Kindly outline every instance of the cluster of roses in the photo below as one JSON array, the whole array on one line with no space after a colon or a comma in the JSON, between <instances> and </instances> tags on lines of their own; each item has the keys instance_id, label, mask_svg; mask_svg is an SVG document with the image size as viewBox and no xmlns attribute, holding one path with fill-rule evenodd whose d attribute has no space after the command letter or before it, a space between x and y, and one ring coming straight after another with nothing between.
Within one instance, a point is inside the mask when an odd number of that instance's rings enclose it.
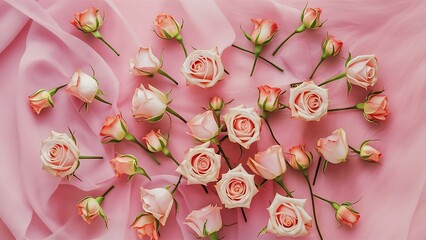
<instances>
[{"instance_id":1,"label":"cluster of roses","mask_svg":"<svg viewBox=\"0 0 426 240\"><path fill-rule=\"evenodd\" d=\"M282 177L286 169L286 161L292 168L302 172L309 186L314 217L318 235L322 238L315 211L314 197L327 202L335 209L338 222L351 226L361 217L353 208L351 202L337 203L314 194L307 171L312 162L313 156L303 145L295 146L284 152L274 135L267 118L270 113L290 108L292 118L299 118L308 121L318 121L329 112L350 109L362 110L366 119L373 122L386 119L389 113L386 96L378 92L370 92L364 101L346 108L330 109L327 89L320 87L346 76L349 91L352 85L368 88L374 86L377 81L377 58L373 55L364 55L353 58L349 55L345 65L345 72L316 85L312 80L291 84L288 105L281 103L279 99L284 92L280 89L266 85L259 86L258 106L262 110L261 115L252 107L240 106L229 108L227 113L222 116L222 110L227 103L220 96L211 98L207 110L195 116L187 123L185 119L169 107L169 96L152 86L146 88L142 85L136 90L132 100L133 118L153 122L161 120L167 111L189 125L191 136L202 144L190 148L186 151L182 163L175 159L167 147L169 139L158 130L150 132L143 138L145 145L140 142L130 132L121 114L107 117L100 133L103 143L130 141L140 146L156 163L161 164L152 153L161 152L177 165L176 171L180 176L176 184L161 188L147 189L141 187L141 199L144 212L138 215L131 226L137 230L140 237L148 236L152 239L158 239L160 225L164 226L175 202L173 196L184 176L189 184L200 184L208 194L207 184L214 182L217 193L225 208L240 208L245 219L244 208L249 208L253 197L267 180L273 180L283 188L288 196L283 196L277 193L269 208L270 218L267 225L260 233L268 232L281 236L302 236L308 234L313 218L303 209L307 199L295 199L284 183ZM160 38L177 40L183 48L186 58L181 70L188 84L208 89L225 78L226 72L217 49L205 50L195 50L188 55L180 31L183 26L168 14L161 14L155 19L156 33ZM70 130L71 138L66 134L53 132L42 144L41 159L45 170L57 176L74 176L81 159L102 157L81 155L74 135ZM339 164L346 161L350 149L364 160L372 162L380 162L381 153L370 145L370 140L363 141L358 149L348 145L344 129L338 129L329 136L318 140L315 147L320 157L318 164L324 159L324 170L327 163ZM248 159L247 166L265 181L257 185L252 174L247 173L242 164L233 166L220 144L227 139L247 149L259 139L262 121L266 123L276 144ZM221 206L209 205L201 209L192 211L184 222L195 231L198 236L218 239L218 231L222 228ZM263 46L271 42L277 31L277 24L268 19L251 19L256 24L251 34L244 33L254 44L254 52L232 45L254 55L255 59L252 69L252 75L258 58L263 59L279 69L276 65L260 56ZM102 99L96 78L79 71L73 75L67 88L68 92L82 100L85 107L95 99L108 103ZM141 48L136 57L130 61L131 71L134 75L151 77L157 72L177 84L175 80L161 69L163 63L152 52L152 48ZM102 37L98 30L102 24L103 19L94 7L77 14L71 23L84 32L89 32L104 42L119 55ZM124 174L131 178L138 173L150 179L147 172L139 166L136 156L129 154L119 154L109 162L118 177ZM88 224L99 215L107 224L107 217L100 205L113 186L99 197L86 197L78 203L79 213ZM321 8L304 8L301 17L302 24L275 49L274 56L290 37L307 29L316 29L322 26L320 20ZM53 106L52 96L65 85L48 91L41 89L28 98L36 114L46 107ZM321 63L328 57L338 55L343 43L328 34L323 46L322 58L311 75L310 80ZM220 177L221 161L223 157L230 171Z\"/></svg>"}]
</instances>

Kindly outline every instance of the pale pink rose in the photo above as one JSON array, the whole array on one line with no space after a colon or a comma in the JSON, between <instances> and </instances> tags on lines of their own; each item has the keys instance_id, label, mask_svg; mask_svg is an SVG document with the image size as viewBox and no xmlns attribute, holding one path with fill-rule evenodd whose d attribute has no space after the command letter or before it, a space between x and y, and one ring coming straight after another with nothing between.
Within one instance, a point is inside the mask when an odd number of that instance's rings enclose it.
<instances>
[{"instance_id":1,"label":"pale pink rose","mask_svg":"<svg viewBox=\"0 0 426 240\"><path fill-rule=\"evenodd\" d=\"M213 111L209 110L203 113L196 115L192 120L187 123L191 131L190 135L200 141L205 142L209 141L214 138L219 134L220 130L216 121L217 121Z\"/></svg>"},{"instance_id":2,"label":"pale pink rose","mask_svg":"<svg viewBox=\"0 0 426 240\"><path fill-rule=\"evenodd\" d=\"M380 160L382 153L376 149L366 143L362 145L360 149L360 155L361 159L367 161L372 162L376 162L376 163L380 162Z\"/></svg>"},{"instance_id":3,"label":"pale pink rose","mask_svg":"<svg viewBox=\"0 0 426 240\"><path fill-rule=\"evenodd\" d=\"M92 220L99 216L99 215L102 210L101 206L100 205L96 199L92 197L87 197L79 202L77 206L79 215L89 224L93 221Z\"/></svg>"},{"instance_id":4,"label":"pale pink rose","mask_svg":"<svg viewBox=\"0 0 426 240\"><path fill-rule=\"evenodd\" d=\"M377 58L373 55L362 55L354 58L349 61L346 66L346 75L347 79L351 84L359 86L366 89L370 87L374 86L377 81L378 77L378 69Z\"/></svg>"},{"instance_id":5,"label":"pale pink rose","mask_svg":"<svg viewBox=\"0 0 426 240\"><path fill-rule=\"evenodd\" d=\"M322 12L322 9L318 8L313 8L307 7L309 8L305 8L304 12L302 14L302 20L303 24L306 28L315 29L319 28L322 24L320 21L320 16Z\"/></svg>"},{"instance_id":6,"label":"pale pink rose","mask_svg":"<svg viewBox=\"0 0 426 240\"><path fill-rule=\"evenodd\" d=\"M290 88L289 105L292 114L292 118L300 118L306 121L319 121L323 116L327 114L328 108L329 107L328 90L320 87L316 85L311 81L306 81L294 88Z\"/></svg>"},{"instance_id":7,"label":"pale pink rose","mask_svg":"<svg viewBox=\"0 0 426 240\"><path fill-rule=\"evenodd\" d=\"M110 163L115 172L115 176L118 177L124 174L131 176L137 173L138 166L137 162L136 157L130 154L120 155L122 154L117 154L117 157L111 160Z\"/></svg>"},{"instance_id":8,"label":"pale pink rose","mask_svg":"<svg viewBox=\"0 0 426 240\"><path fill-rule=\"evenodd\" d=\"M56 176L62 177L73 174L76 170L78 168L80 151L76 144L74 142L67 134L51 131L51 135L46 139L42 142L41 153L40 157L43 164L43 169Z\"/></svg>"},{"instance_id":9,"label":"pale pink rose","mask_svg":"<svg viewBox=\"0 0 426 240\"><path fill-rule=\"evenodd\" d=\"M161 132L159 129L156 133L154 130L152 130L142 139L145 140L148 150L152 152L158 152L165 148L167 144L167 141L161 133Z\"/></svg>"},{"instance_id":10,"label":"pale pink rose","mask_svg":"<svg viewBox=\"0 0 426 240\"><path fill-rule=\"evenodd\" d=\"M73 19L69 22L76 27L78 29L84 32L94 32L98 30L101 26L103 22L103 16L102 18L99 11L100 10L93 7L91 7L79 13L75 13L74 19Z\"/></svg>"},{"instance_id":11,"label":"pale pink rose","mask_svg":"<svg viewBox=\"0 0 426 240\"><path fill-rule=\"evenodd\" d=\"M218 96L213 96L215 97L210 98L209 102L209 106L210 110L216 111L220 111L224 106L225 104L223 98Z\"/></svg>"},{"instance_id":12,"label":"pale pink rose","mask_svg":"<svg viewBox=\"0 0 426 240\"><path fill-rule=\"evenodd\" d=\"M174 38L179 35L179 34L181 30L181 26L171 15L164 13L162 13L157 16L154 22L155 26L155 30L157 34L160 38L169 39Z\"/></svg>"},{"instance_id":13,"label":"pale pink rose","mask_svg":"<svg viewBox=\"0 0 426 240\"><path fill-rule=\"evenodd\" d=\"M171 193L167 189L163 188L146 189L142 187L140 188L141 194L142 207L145 211L151 214L164 226L171 211L173 204L173 197Z\"/></svg>"},{"instance_id":14,"label":"pale pink rose","mask_svg":"<svg viewBox=\"0 0 426 240\"><path fill-rule=\"evenodd\" d=\"M107 117L103 126L100 132L100 136L104 137L103 138L102 141L103 143L114 142L118 142L122 141L125 137L128 131L127 124L124 119L123 119L121 114L117 114L116 116L109 116Z\"/></svg>"},{"instance_id":15,"label":"pale pink rose","mask_svg":"<svg viewBox=\"0 0 426 240\"><path fill-rule=\"evenodd\" d=\"M313 158L312 153L306 151L303 145L299 145L293 147L289 149L289 156L287 160L289 164L293 169L297 170L306 169L311 165L312 159Z\"/></svg>"},{"instance_id":16,"label":"pale pink rose","mask_svg":"<svg viewBox=\"0 0 426 240\"><path fill-rule=\"evenodd\" d=\"M226 208L230 208L241 207L249 208L252 200L253 196L259 192L254 182L254 175L248 174L244 169L240 163L238 166L230 170L226 174L222 174L222 179L215 185L219 198Z\"/></svg>"},{"instance_id":17,"label":"pale pink rose","mask_svg":"<svg viewBox=\"0 0 426 240\"><path fill-rule=\"evenodd\" d=\"M282 175L286 170L286 165L285 160L283 154L282 147L278 145L273 145L265 151L255 154L254 159L249 157L247 164L252 171L257 175L269 180L274 179Z\"/></svg>"},{"instance_id":18,"label":"pale pink rose","mask_svg":"<svg viewBox=\"0 0 426 240\"><path fill-rule=\"evenodd\" d=\"M51 94L47 91L43 89L40 89L28 97L30 105L35 113L40 114L41 110L48 107L53 107L53 102Z\"/></svg>"},{"instance_id":19,"label":"pale pink rose","mask_svg":"<svg viewBox=\"0 0 426 240\"><path fill-rule=\"evenodd\" d=\"M162 64L160 60L152 53L152 51L151 47L147 48L140 47L138 53L135 58L130 60L130 65L131 69L130 70L134 75L139 76L146 76L151 77L160 69Z\"/></svg>"},{"instance_id":20,"label":"pale pink rose","mask_svg":"<svg viewBox=\"0 0 426 240\"><path fill-rule=\"evenodd\" d=\"M141 84L141 86L135 90L135 93L132 100L132 109L133 117L137 119L141 118L147 121L151 122L155 122L160 120L163 116L165 111L166 111L167 107L169 101L166 95L159 90L149 84L149 90L147 89Z\"/></svg>"},{"instance_id":21,"label":"pale pink rose","mask_svg":"<svg viewBox=\"0 0 426 240\"><path fill-rule=\"evenodd\" d=\"M372 95L363 105L364 115L366 119L370 121L381 120L381 121L386 120L387 116L390 114L388 108L388 97L384 95Z\"/></svg>"},{"instance_id":22,"label":"pale pink rose","mask_svg":"<svg viewBox=\"0 0 426 240\"><path fill-rule=\"evenodd\" d=\"M321 138L317 141L316 145L316 149L325 160L334 164L345 162L349 152L348 144L346 138L346 134L344 130L340 128L336 130L329 136L325 138Z\"/></svg>"},{"instance_id":23,"label":"pale pink rose","mask_svg":"<svg viewBox=\"0 0 426 240\"><path fill-rule=\"evenodd\" d=\"M279 109L279 97L281 94L281 89L268 86L269 85L263 85L258 87L259 95L258 100L258 104L259 108L265 111L269 112L273 112Z\"/></svg>"},{"instance_id":24,"label":"pale pink rose","mask_svg":"<svg viewBox=\"0 0 426 240\"><path fill-rule=\"evenodd\" d=\"M267 226L267 232L274 234L278 236L288 236L295 237L304 236L309 234L308 228L312 226L312 217L305 211L304 206L306 202L306 199L298 199L285 197L277 193L276 194L273 201L268 209L270 216Z\"/></svg>"},{"instance_id":25,"label":"pale pink rose","mask_svg":"<svg viewBox=\"0 0 426 240\"><path fill-rule=\"evenodd\" d=\"M276 33L278 28L277 24L271 20L267 19L256 19L254 18L250 20L255 24L253 31L250 35L250 37L251 41L256 44L263 45L268 44L272 39Z\"/></svg>"},{"instance_id":26,"label":"pale pink rose","mask_svg":"<svg viewBox=\"0 0 426 240\"><path fill-rule=\"evenodd\" d=\"M243 105L237 106L239 107L230 108L227 114L225 114L223 118L225 122L227 129L229 140L232 142L240 144L243 148L249 149L251 144L261 139L260 138L259 135L261 127L261 119L257 113L254 108L248 108Z\"/></svg>"},{"instance_id":27,"label":"pale pink rose","mask_svg":"<svg viewBox=\"0 0 426 240\"><path fill-rule=\"evenodd\" d=\"M158 240L159 238L158 231L158 227L156 221L156 219L150 214L140 214L142 215L138 216L132 224L131 227L137 230L138 236L141 240L142 239L146 236L150 238L152 240Z\"/></svg>"},{"instance_id":28,"label":"pale pink rose","mask_svg":"<svg viewBox=\"0 0 426 240\"><path fill-rule=\"evenodd\" d=\"M341 223L346 225L350 227L352 227L352 225L357 223L360 217L360 214L353 209L352 208L351 206L344 205L340 205L340 206L336 211L336 219Z\"/></svg>"},{"instance_id":29,"label":"pale pink rose","mask_svg":"<svg viewBox=\"0 0 426 240\"><path fill-rule=\"evenodd\" d=\"M218 231L222 228L222 220L220 212L222 208L217 206L212 206L211 204L207 206L198 210L193 210L186 218L185 224L195 231L199 238L206 237L211 234ZM207 233L207 235L204 235L204 229Z\"/></svg>"},{"instance_id":30,"label":"pale pink rose","mask_svg":"<svg viewBox=\"0 0 426 240\"><path fill-rule=\"evenodd\" d=\"M341 49L343 45L343 42L335 38L331 35L327 35L326 39L323 44L323 54L325 54L327 56L335 56L339 54Z\"/></svg>"},{"instance_id":31,"label":"pale pink rose","mask_svg":"<svg viewBox=\"0 0 426 240\"><path fill-rule=\"evenodd\" d=\"M210 142L207 142L200 145L188 149L185 153L183 162L179 165L176 171L188 179L188 184L200 184L207 185L207 183L217 181L219 175L221 164L221 155L215 153L214 148L209 148Z\"/></svg>"},{"instance_id":32,"label":"pale pink rose","mask_svg":"<svg viewBox=\"0 0 426 240\"><path fill-rule=\"evenodd\" d=\"M66 92L78 98L82 101L86 103L90 103L92 102L99 91L99 85L97 80L91 76L87 75L87 74L80 71L80 70L76 72L75 72L72 77L66 89Z\"/></svg>"},{"instance_id":33,"label":"pale pink rose","mask_svg":"<svg viewBox=\"0 0 426 240\"><path fill-rule=\"evenodd\" d=\"M189 54L182 66L181 71L185 77L188 85L195 85L204 88L209 88L214 86L218 82L225 78L224 66L223 65L217 47L209 50L195 50Z\"/></svg>"}]
</instances>

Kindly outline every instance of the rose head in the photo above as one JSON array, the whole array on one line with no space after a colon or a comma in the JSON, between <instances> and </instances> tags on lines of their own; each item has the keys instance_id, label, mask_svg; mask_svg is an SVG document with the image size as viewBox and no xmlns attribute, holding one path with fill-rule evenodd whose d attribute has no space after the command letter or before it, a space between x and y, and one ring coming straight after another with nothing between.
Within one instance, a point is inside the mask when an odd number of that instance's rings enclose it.
<instances>
[{"instance_id":1,"label":"rose head","mask_svg":"<svg viewBox=\"0 0 426 240\"><path fill-rule=\"evenodd\" d=\"M311 8L307 7L309 8L305 8L301 16L301 19L303 24L306 28L315 29L316 29L322 26L322 24L320 21L320 16L322 12L322 9L318 8Z\"/></svg>"},{"instance_id":2,"label":"rose head","mask_svg":"<svg viewBox=\"0 0 426 240\"><path fill-rule=\"evenodd\" d=\"M316 145L316 149L318 152L325 160L334 164L345 162L349 152L349 147L347 143L345 130L341 129L337 129L329 136L325 138L321 138L317 141Z\"/></svg>"},{"instance_id":3,"label":"rose head","mask_svg":"<svg viewBox=\"0 0 426 240\"><path fill-rule=\"evenodd\" d=\"M386 120L387 116L390 114L388 108L388 97L385 95L373 95L369 97L367 101L363 103L363 106L364 116L367 120L371 121L375 121L379 120L381 121Z\"/></svg>"},{"instance_id":4,"label":"rose head","mask_svg":"<svg viewBox=\"0 0 426 240\"><path fill-rule=\"evenodd\" d=\"M123 119L121 114L117 114L115 117L111 116L108 116L100 132L100 136L104 137L103 138L102 141L103 143L114 142L118 142L122 141L125 137L127 133L128 129L127 124L124 119Z\"/></svg>"},{"instance_id":5,"label":"rose head","mask_svg":"<svg viewBox=\"0 0 426 240\"><path fill-rule=\"evenodd\" d=\"M137 76L146 76L151 77L161 68L162 64L162 63L152 52L152 51L151 47L147 48L140 47L138 53L135 57L135 58L130 60L130 68L131 66L130 72Z\"/></svg>"},{"instance_id":6,"label":"rose head","mask_svg":"<svg viewBox=\"0 0 426 240\"><path fill-rule=\"evenodd\" d=\"M302 170L306 169L311 165L312 159L313 158L312 153L306 151L303 145L299 145L293 147L289 149L289 156L287 160L287 161L292 168L296 170Z\"/></svg>"},{"instance_id":7,"label":"rose head","mask_svg":"<svg viewBox=\"0 0 426 240\"><path fill-rule=\"evenodd\" d=\"M378 69L377 58L373 55L362 55L354 58L349 61L346 66L346 76L347 80L350 84L359 86L365 89L374 86L377 81L378 77Z\"/></svg>"},{"instance_id":8,"label":"rose head","mask_svg":"<svg viewBox=\"0 0 426 240\"><path fill-rule=\"evenodd\" d=\"M137 119L141 119L145 120L149 122L155 122L160 120L163 116L169 102L167 95L161 92L161 91L150 85L149 86L149 90L147 89L141 84L141 86L135 90L135 93L132 100L132 107L133 117Z\"/></svg>"},{"instance_id":9,"label":"rose head","mask_svg":"<svg viewBox=\"0 0 426 240\"><path fill-rule=\"evenodd\" d=\"M259 95L258 100L258 104L259 108L265 111L269 112L273 112L279 109L279 97L281 94L281 89L268 86L269 85L258 86Z\"/></svg>"},{"instance_id":10,"label":"rose head","mask_svg":"<svg viewBox=\"0 0 426 240\"><path fill-rule=\"evenodd\" d=\"M30 104L30 105L35 113L40 114L41 110L48 107L53 107L53 102L51 94L47 91L43 89L40 89L28 97Z\"/></svg>"},{"instance_id":11,"label":"rose head","mask_svg":"<svg viewBox=\"0 0 426 240\"><path fill-rule=\"evenodd\" d=\"M349 205L342 204L336 211L336 219L342 224L352 227L352 225L357 223L360 217L360 214L357 212Z\"/></svg>"},{"instance_id":12,"label":"rose head","mask_svg":"<svg viewBox=\"0 0 426 240\"><path fill-rule=\"evenodd\" d=\"M367 161L372 162L376 162L376 163L380 162L380 159L382 155L382 153L368 144L368 142L366 142L362 144L360 148L360 155L361 159Z\"/></svg>"},{"instance_id":13,"label":"rose head","mask_svg":"<svg viewBox=\"0 0 426 240\"><path fill-rule=\"evenodd\" d=\"M72 77L66 89L66 92L78 98L85 103L90 103L92 102L99 91L99 83L94 77L90 76L83 72L79 70L79 71L75 72Z\"/></svg>"},{"instance_id":14,"label":"rose head","mask_svg":"<svg viewBox=\"0 0 426 240\"><path fill-rule=\"evenodd\" d=\"M158 221L150 214L140 214L134 221L131 226L132 228L137 230L138 236L141 240L142 239L146 236L150 238L152 240L157 240L159 239L158 230Z\"/></svg>"},{"instance_id":15,"label":"rose head","mask_svg":"<svg viewBox=\"0 0 426 240\"><path fill-rule=\"evenodd\" d=\"M165 148L167 144L167 140L165 138L161 133L159 129L156 133L154 130L152 130L142 139L145 140L148 150L152 152L158 152Z\"/></svg>"},{"instance_id":16,"label":"rose head","mask_svg":"<svg viewBox=\"0 0 426 240\"><path fill-rule=\"evenodd\" d=\"M79 202L77 206L79 215L89 224L93 221L92 220L99 216L99 215L102 210L101 206L100 205L96 199L92 197L87 197Z\"/></svg>"},{"instance_id":17,"label":"rose head","mask_svg":"<svg viewBox=\"0 0 426 240\"><path fill-rule=\"evenodd\" d=\"M95 7L91 7L79 13L75 13L75 17L69 22L73 25L78 29L84 32L94 32L98 30L101 26L103 22L103 17L100 16L99 9L93 8Z\"/></svg>"},{"instance_id":18,"label":"rose head","mask_svg":"<svg viewBox=\"0 0 426 240\"><path fill-rule=\"evenodd\" d=\"M214 115L213 111L209 110L197 115L190 121L187 124L191 131L191 136L202 142L207 142L214 138L219 134L220 130L216 121L216 117Z\"/></svg>"},{"instance_id":19,"label":"rose head","mask_svg":"<svg viewBox=\"0 0 426 240\"><path fill-rule=\"evenodd\" d=\"M164 226L166 222L172 208L173 204L173 197L171 193L167 189L163 188L146 189L142 187L140 188L141 196L142 206L145 211L151 214Z\"/></svg>"},{"instance_id":20,"label":"rose head","mask_svg":"<svg viewBox=\"0 0 426 240\"><path fill-rule=\"evenodd\" d=\"M224 107L225 103L222 97L217 96L213 96L215 97L210 98L209 103L209 109L215 111L219 111Z\"/></svg>"},{"instance_id":21,"label":"rose head","mask_svg":"<svg viewBox=\"0 0 426 240\"><path fill-rule=\"evenodd\" d=\"M278 145L273 145L265 151L256 153L253 159L249 157L247 164L252 171L257 175L269 180L274 179L282 175L286 170L286 165L285 160L283 154L282 147Z\"/></svg>"},{"instance_id":22,"label":"rose head","mask_svg":"<svg viewBox=\"0 0 426 240\"><path fill-rule=\"evenodd\" d=\"M124 174L131 176L135 174L137 170L138 166L136 157L130 154L120 155L122 154L117 154L117 157L111 160L110 163L115 172L115 176L118 177Z\"/></svg>"},{"instance_id":23,"label":"rose head","mask_svg":"<svg viewBox=\"0 0 426 240\"><path fill-rule=\"evenodd\" d=\"M306 81L296 87L290 89L289 104L292 114L292 118L300 118L306 121L319 121L323 116L327 114L328 108L329 107L328 90L320 87L316 85L311 81Z\"/></svg>"},{"instance_id":24,"label":"rose head","mask_svg":"<svg viewBox=\"0 0 426 240\"><path fill-rule=\"evenodd\" d=\"M157 16L154 22L155 26L155 31L157 35L161 38L166 39L170 39L174 38L179 35L182 26L170 15L165 13L162 13Z\"/></svg>"},{"instance_id":25,"label":"rose head","mask_svg":"<svg viewBox=\"0 0 426 240\"><path fill-rule=\"evenodd\" d=\"M198 210L193 210L186 218L184 224L188 225L191 229L195 231L199 238L206 237L212 233L219 231L222 227L222 220L220 212L222 208L217 206L212 206L211 204L207 206ZM203 233L206 232L207 236Z\"/></svg>"},{"instance_id":26,"label":"rose head","mask_svg":"<svg viewBox=\"0 0 426 240\"><path fill-rule=\"evenodd\" d=\"M255 24L255 25L253 30L250 36L246 35L249 39L251 41L255 44L258 45L265 45L269 43L273 38L277 32L278 27L276 23L271 20L267 19L254 19L254 18L250 20Z\"/></svg>"},{"instance_id":27,"label":"rose head","mask_svg":"<svg viewBox=\"0 0 426 240\"><path fill-rule=\"evenodd\" d=\"M343 45L343 42L337 39L333 36L331 35L327 35L326 39L323 44L323 54L327 56L335 56L339 54L341 49Z\"/></svg>"}]
</instances>

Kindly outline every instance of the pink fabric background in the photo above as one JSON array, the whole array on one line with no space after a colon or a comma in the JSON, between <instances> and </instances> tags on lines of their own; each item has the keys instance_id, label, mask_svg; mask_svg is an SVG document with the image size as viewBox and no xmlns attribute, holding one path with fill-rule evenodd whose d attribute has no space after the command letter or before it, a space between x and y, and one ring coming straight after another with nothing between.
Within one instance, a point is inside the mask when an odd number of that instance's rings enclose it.
<instances>
[{"instance_id":1,"label":"pink fabric background","mask_svg":"<svg viewBox=\"0 0 426 240\"><path fill-rule=\"evenodd\" d=\"M305 80L321 56L321 44L327 31L345 43L341 56L326 61L319 69L314 80L319 82L342 71L347 51L355 55L375 53L379 59L379 81L374 90L384 89L390 100L391 116L378 126L365 121L359 111L331 113L315 124L291 119L289 110L271 114L270 121L279 140L285 149L304 142L316 159L310 171L312 177L318 157L313 148L316 140L341 127L346 130L349 143L356 147L365 139L383 139L373 144L383 152L383 165L366 164L353 155L347 163L329 167L326 175L321 174L314 188L316 193L338 202L362 200L354 206L361 214L360 222L351 229L339 226L329 205L316 200L318 218L325 239L426 239L424 220L426 216L425 157L426 57L424 18L425 1L349 0L309 1L310 6L323 8L322 20L329 19L319 31L307 31L291 39L275 58L270 55L275 46L299 25L299 15L306 2L298 0L239 1L233 0L209 1L103 1L5 0L0 3L0 70L1 74L0 89L2 117L0 184L0 239L136 239L136 232L128 227L141 209L139 187L161 187L176 181L175 164L159 155L163 163L159 168L135 145L130 143L100 145L99 131L106 117L121 111L134 135L141 137L152 129L168 130L168 117L155 124L136 122L131 116L131 98L137 85L149 83L164 91L173 89L171 106L188 119L201 112L211 96L220 95L228 100L235 99L231 106L242 104L256 107L257 85L266 84L287 89L290 83ZM179 71L184 59L182 50L176 42L159 40L150 29L155 15L165 11L186 22L182 34L188 48L208 49L218 45L225 67L232 74L210 90L185 86L183 77ZM104 155L105 160L83 160L77 174L84 181L57 179L41 169L39 154L41 142L51 131L66 132L68 126L74 130L83 155ZM77 111L82 102L60 91L54 98L56 108L45 110L39 115L33 114L26 97L39 88L51 88L67 83L73 72L79 69L89 73L93 65L106 99L113 101L113 108L95 101L87 111ZM255 239L261 228L267 224L268 216L266 209L276 192L284 193L275 183L268 182L254 198L251 209L246 209L248 222L244 223L239 209L222 210L224 224L236 224L222 229L219 235L228 239ZM175 218L174 209L161 234L162 239L195 239L191 230L182 223L190 211L219 201L212 184L208 196L197 186L187 186L185 180L175 195L181 207ZM239 30L240 25L250 32L252 17L274 19L280 27L276 39L264 50L264 55L286 69L282 74L260 60L252 78L248 77L253 57L229 46L233 43L248 48L252 47ZM163 49L164 69L181 83L177 88L160 75L151 79L135 77L129 74L129 61L141 46L152 46L158 56ZM107 41L121 53L120 58L90 35L84 35L68 23L74 13L94 5L106 12L106 19L101 31ZM99 195L112 184L117 185L102 205L110 220L110 228L106 230L100 218L88 225L78 216L75 204L86 195ZM116 179L109 163L115 152L135 154L153 179L152 183L139 175L127 183L125 178ZM328 85L332 107L348 106L362 100L367 92L355 86L347 98L344 80ZM189 129L174 117L169 150L181 161L185 150L195 144L186 133ZM224 148L234 163L247 161L247 157L274 144L265 125L259 141L239 159L238 145L226 142ZM308 189L301 174L290 169L284 175L285 182L298 198L309 198ZM314 226L306 239L319 239ZM258 239L275 239L272 235L266 234ZM305 209L312 214L309 201ZM283 103L288 100L288 93L283 96Z\"/></svg>"}]
</instances>

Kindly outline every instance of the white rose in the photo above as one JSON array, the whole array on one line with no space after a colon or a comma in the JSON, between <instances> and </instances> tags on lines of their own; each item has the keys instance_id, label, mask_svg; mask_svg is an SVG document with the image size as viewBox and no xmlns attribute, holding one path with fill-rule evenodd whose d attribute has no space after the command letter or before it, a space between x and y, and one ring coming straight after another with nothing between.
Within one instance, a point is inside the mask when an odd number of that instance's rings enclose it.
<instances>
[{"instance_id":1,"label":"white rose","mask_svg":"<svg viewBox=\"0 0 426 240\"><path fill-rule=\"evenodd\" d=\"M141 86L135 90L135 93L132 100L132 107L133 117L137 119L141 118L147 121L151 122L155 122L161 119L163 115L167 108L168 103L168 99L166 95L159 90L149 84L149 90L147 89L141 84Z\"/></svg>"},{"instance_id":2,"label":"white rose","mask_svg":"<svg viewBox=\"0 0 426 240\"><path fill-rule=\"evenodd\" d=\"M79 70L79 71L74 73L67 87L66 92L78 98L82 101L86 103L90 103L93 101L99 90L99 85L96 79Z\"/></svg>"},{"instance_id":3,"label":"white rose","mask_svg":"<svg viewBox=\"0 0 426 240\"><path fill-rule=\"evenodd\" d=\"M306 121L319 121L322 116L326 115L329 107L328 90L320 87L316 85L311 81L306 81L296 87L290 89L289 104L292 114L292 118L300 118Z\"/></svg>"}]
</instances>

